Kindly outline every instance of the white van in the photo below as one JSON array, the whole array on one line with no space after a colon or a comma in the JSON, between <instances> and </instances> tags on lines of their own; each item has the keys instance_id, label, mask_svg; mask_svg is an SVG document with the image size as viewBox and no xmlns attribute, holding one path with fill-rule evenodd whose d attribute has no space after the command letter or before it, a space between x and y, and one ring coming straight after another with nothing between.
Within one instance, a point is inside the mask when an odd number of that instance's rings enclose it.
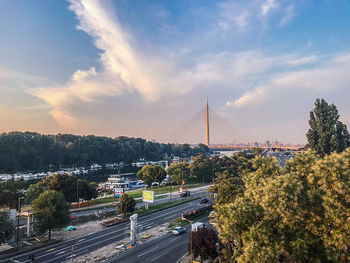
<instances>
[{"instance_id":1,"label":"white van","mask_svg":"<svg viewBox=\"0 0 350 263\"><path fill-rule=\"evenodd\" d=\"M201 222L195 222L197 223L193 223L192 226L192 231L196 232L196 230L197 232L199 228L201 228L205 227L205 224Z\"/></svg>"}]
</instances>

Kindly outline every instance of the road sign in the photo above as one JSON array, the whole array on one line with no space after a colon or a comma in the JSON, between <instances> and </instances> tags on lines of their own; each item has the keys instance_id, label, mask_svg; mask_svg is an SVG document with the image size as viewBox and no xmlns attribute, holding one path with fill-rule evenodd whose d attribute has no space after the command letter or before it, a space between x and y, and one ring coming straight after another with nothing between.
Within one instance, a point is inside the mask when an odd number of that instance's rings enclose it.
<instances>
[{"instance_id":1,"label":"road sign","mask_svg":"<svg viewBox=\"0 0 350 263\"><path fill-rule=\"evenodd\" d=\"M154 201L154 191L152 191L144 190L142 193L143 202L149 203L153 203Z\"/></svg>"},{"instance_id":2,"label":"road sign","mask_svg":"<svg viewBox=\"0 0 350 263\"><path fill-rule=\"evenodd\" d=\"M118 198L119 197L121 197L124 192L124 188L115 188L114 192L114 196Z\"/></svg>"}]
</instances>

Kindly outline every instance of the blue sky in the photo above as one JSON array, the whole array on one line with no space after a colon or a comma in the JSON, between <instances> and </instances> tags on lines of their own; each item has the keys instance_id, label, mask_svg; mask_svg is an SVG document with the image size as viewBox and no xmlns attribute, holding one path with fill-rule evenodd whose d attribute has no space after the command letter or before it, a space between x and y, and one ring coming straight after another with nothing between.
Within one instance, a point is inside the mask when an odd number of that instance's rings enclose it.
<instances>
[{"instance_id":1,"label":"blue sky","mask_svg":"<svg viewBox=\"0 0 350 263\"><path fill-rule=\"evenodd\" d=\"M204 141L203 123L189 127L190 131L174 133L184 123L201 110L208 95L212 109L230 123L232 127L216 124L213 119L212 139L213 143L275 139L292 142L304 142L309 112L316 98L321 97L337 105L343 120L349 124L350 112L348 105L350 76L348 72L350 65L350 2L345 0L329 1L308 0L194 1L76 0L0 0L0 9L0 124L0 131L23 130L33 130L46 133L66 132L112 136L126 135L157 139L161 141L197 142Z\"/></svg>"}]
</instances>

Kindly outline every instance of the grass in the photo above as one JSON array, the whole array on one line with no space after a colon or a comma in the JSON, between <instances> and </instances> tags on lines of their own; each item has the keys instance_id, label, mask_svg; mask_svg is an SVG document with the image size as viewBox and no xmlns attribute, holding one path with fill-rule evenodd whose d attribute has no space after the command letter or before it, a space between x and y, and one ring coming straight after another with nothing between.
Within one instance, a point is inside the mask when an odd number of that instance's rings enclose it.
<instances>
[{"instance_id":1,"label":"grass","mask_svg":"<svg viewBox=\"0 0 350 263\"><path fill-rule=\"evenodd\" d=\"M182 218L177 218L169 222L168 227L171 228L175 227L176 226L181 226L181 227L185 226L189 224L189 222L181 219ZM203 214L199 215L198 216L191 219L192 222L194 222L200 219L205 218L209 216L210 211L205 211Z\"/></svg>"},{"instance_id":2,"label":"grass","mask_svg":"<svg viewBox=\"0 0 350 263\"><path fill-rule=\"evenodd\" d=\"M176 185L172 187L171 186L159 187L155 187L147 188L147 190L154 191L155 195L173 192L179 191L179 185ZM112 196L108 196L110 197L95 199L90 201L90 205L105 204L111 203L119 199ZM134 198L137 198L142 197L142 191L144 190L135 190L137 191L132 191L126 193ZM202 184L185 185L186 188L191 188L200 187L206 185L208 185L200 183ZM168 197L166 196L162 196L160 197L156 197L156 200Z\"/></svg>"},{"instance_id":3,"label":"grass","mask_svg":"<svg viewBox=\"0 0 350 263\"><path fill-rule=\"evenodd\" d=\"M195 200L200 199L200 197L195 197L197 198L192 198L181 200L174 201L169 203L158 204L156 205L150 206L148 210L144 208L140 208L134 211L134 213L136 213L140 216L148 215L149 214L166 209L172 207L185 203Z\"/></svg>"}]
</instances>

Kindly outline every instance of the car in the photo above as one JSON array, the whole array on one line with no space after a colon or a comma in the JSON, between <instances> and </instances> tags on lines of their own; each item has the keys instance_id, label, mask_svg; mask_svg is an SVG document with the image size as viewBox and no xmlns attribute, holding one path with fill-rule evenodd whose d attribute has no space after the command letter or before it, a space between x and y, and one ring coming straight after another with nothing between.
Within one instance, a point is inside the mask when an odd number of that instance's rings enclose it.
<instances>
[{"instance_id":1,"label":"car","mask_svg":"<svg viewBox=\"0 0 350 263\"><path fill-rule=\"evenodd\" d=\"M69 226L65 228L63 228L63 230L68 231L73 231L77 229L73 226Z\"/></svg>"},{"instance_id":2,"label":"car","mask_svg":"<svg viewBox=\"0 0 350 263\"><path fill-rule=\"evenodd\" d=\"M157 182L152 182L151 186L159 186L159 183Z\"/></svg>"},{"instance_id":3,"label":"car","mask_svg":"<svg viewBox=\"0 0 350 263\"><path fill-rule=\"evenodd\" d=\"M189 197L190 196L190 192L188 191L184 191L180 193L180 197Z\"/></svg>"},{"instance_id":4,"label":"car","mask_svg":"<svg viewBox=\"0 0 350 263\"><path fill-rule=\"evenodd\" d=\"M172 232L174 235L180 235L185 233L186 232L185 228L177 226L177 227L174 228Z\"/></svg>"},{"instance_id":5,"label":"car","mask_svg":"<svg viewBox=\"0 0 350 263\"><path fill-rule=\"evenodd\" d=\"M210 201L206 198L204 198L200 200L201 205L202 204L207 203Z\"/></svg>"},{"instance_id":6,"label":"car","mask_svg":"<svg viewBox=\"0 0 350 263\"><path fill-rule=\"evenodd\" d=\"M208 218L212 218L214 214L214 211L211 211L208 216Z\"/></svg>"}]
</instances>

